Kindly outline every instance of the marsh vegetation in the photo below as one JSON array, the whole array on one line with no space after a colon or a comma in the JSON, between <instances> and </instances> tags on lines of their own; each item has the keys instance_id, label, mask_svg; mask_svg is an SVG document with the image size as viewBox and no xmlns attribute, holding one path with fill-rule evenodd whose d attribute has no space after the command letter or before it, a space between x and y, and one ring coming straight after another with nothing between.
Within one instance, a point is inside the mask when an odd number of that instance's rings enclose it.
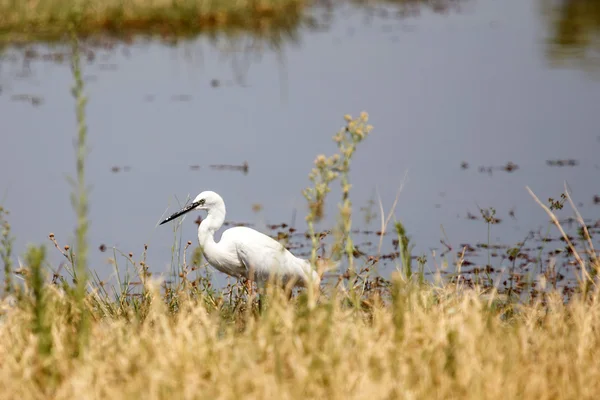
<instances>
[{"instance_id":1,"label":"marsh vegetation","mask_svg":"<svg viewBox=\"0 0 600 400\"><path fill-rule=\"evenodd\" d=\"M268 225L267 233L316 266L319 259L340 261L339 270L325 271L321 292L299 289L292 297L274 285L258 297L237 280L215 286L214 271L206 262L199 246L182 235L181 222L174 227L169 270L156 265L149 247L128 249L92 243L90 236L89 144L85 63L92 35L197 34L199 29L289 29L300 20L306 3L296 0L237 2L182 1L178 2L110 1L91 7L89 2L0 2L0 30L5 44L57 39L70 47L61 56L70 63L75 127L71 200L75 225L73 239L48 232L47 243L33 243L25 254L15 254L14 213L0 206L0 260L4 271L0 308L0 382L4 399L81 398L273 398L284 399L441 398L596 398L600 390L600 368L597 362L600 345L600 297L597 240L600 222L582 216L568 186L546 200L529 189L529 199L548 220L543 229L516 237L511 243L499 244L492 235L504 218L492 207L482 207L465 218L483 229L479 242L455 244L442 240L442 252L416 252L411 232L396 212L397 200L385 206L378 197L367 206L354 203L353 162L379 129L366 112L340 117L340 129L332 135L332 154L315 154L314 163L306 166L307 188L301 189L304 201L299 217L306 223L306 232L288 223ZM228 171L245 177L252 166L232 164L189 165L190 170ZM97 250L109 258L113 274L100 274L90 255ZM521 167L510 161L502 166L479 166L479 174L512 173ZM577 160L547 160L548 167L576 167ZM108 174L131 172L130 166L114 166ZM363 229L363 219L376 221L374 229ZM60 255L62 263L50 262L49 252ZM465 172L472 168L466 160L459 167ZM431 2L432 9L438 9L443 2ZM400 1L404 8L418 2ZM334 209L332 220L323 216Z\"/></svg>"}]
</instances>

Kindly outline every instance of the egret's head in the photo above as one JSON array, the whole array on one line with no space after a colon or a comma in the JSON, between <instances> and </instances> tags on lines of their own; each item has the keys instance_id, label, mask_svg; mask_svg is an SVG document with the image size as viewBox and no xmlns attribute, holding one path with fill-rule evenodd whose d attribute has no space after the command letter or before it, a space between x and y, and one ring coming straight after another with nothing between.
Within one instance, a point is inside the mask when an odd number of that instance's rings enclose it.
<instances>
[{"instance_id":1,"label":"egret's head","mask_svg":"<svg viewBox=\"0 0 600 400\"><path fill-rule=\"evenodd\" d=\"M220 195L212 191L204 191L197 196L192 203L198 205L194 208L197 210L207 210L216 209L224 205L224 202Z\"/></svg>"},{"instance_id":2,"label":"egret's head","mask_svg":"<svg viewBox=\"0 0 600 400\"><path fill-rule=\"evenodd\" d=\"M183 208L179 211L173 214L164 220L160 223L161 225L174 219L190 211L195 210L206 210L210 212L212 210L221 210L225 213L225 208L223 199L216 193L212 191L204 191L197 196L190 204Z\"/></svg>"}]
</instances>

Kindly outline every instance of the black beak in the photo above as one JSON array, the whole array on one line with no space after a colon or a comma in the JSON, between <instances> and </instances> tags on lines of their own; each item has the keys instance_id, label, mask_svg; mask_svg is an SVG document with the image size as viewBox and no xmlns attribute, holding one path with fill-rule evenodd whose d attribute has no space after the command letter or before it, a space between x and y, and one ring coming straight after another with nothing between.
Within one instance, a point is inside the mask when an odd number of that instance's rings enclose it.
<instances>
[{"instance_id":1,"label":"black beak","mask_svg":"<svg viewBox=\"0 0 600 400\"><path fill-rule=\"evenodd\" d=\"M190 211L194 209L198 206L200 205L200 200L199 202L195 202L190 204L179 211L173 214L167 218L162 221L159 225L165 224L166 223Z\"/></svg>"}]
</instances>

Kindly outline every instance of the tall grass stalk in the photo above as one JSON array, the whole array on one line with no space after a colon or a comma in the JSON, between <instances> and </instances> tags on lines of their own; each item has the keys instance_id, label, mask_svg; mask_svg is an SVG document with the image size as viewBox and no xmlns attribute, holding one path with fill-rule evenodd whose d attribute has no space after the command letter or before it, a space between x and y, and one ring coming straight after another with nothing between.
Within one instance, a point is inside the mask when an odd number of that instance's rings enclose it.
<instances>
[{"instance_id":1,"label":"tall grass stalk","mask_svg":"<svg viewBox=\"0 0 600 400\"><path fill-rule=\"evenodd\" d=\"M590 248L586 250L591 262L586 263L577 250L569 237L564 230L551 208L543 204L529 187L525 187L529 193L550 218L550 219L560 232L567 245L570 252L579 266L580 274L576 274L579 284L580 290L585 298L590 292L592 286L597 290L599 287L594 278L597 276L598 269L600 269L600 262L595 252L589 232L585 223L571 199L565 183L565 193L562 194L563 202L568 198L571 205L583 230L584 236Z\"/></svg>"},{"instance_id":2,"label":"tall grass stalk","mask_svg":"<svg viewBox=\"0 0 600 400\"><path fill-rule=\"evenodd\" d=\"M491 207L487 209L480 209L480 212L486 224L487 228L487 253L488 261L486 266L484 270L490 286L493 286L493 281L490 274L491 262L491 225L496 224L497 220L495 216L496 212L494 208ZM479 284L479 276L477 273L477 284Z\"/></svg>"},{"instance_id":3,"label":"tall grass stalk","mask_svg":"<svg viewBox=\"0 0 600 400\"><path fill-rule=\"evenodd\" d=\"M539 249L538 254L537 260L539 264L538 272L540 275L543 274L543 261L542 254L546 247L546 241L549 237L552 225L553 224L549 224L547 228L546 232L542 238L541 236L541 245ZM556 200L552 198L548 198L549 206L550 211L562 209L566 200L566 193L561 193L560 200Z\"/></svg>"},{"instance_id":4,"label":"tall grass stalk","mask_svg":"<svg viewBox=\"0 0 600 400\"><path fill-rule=\"evenodd\" d=\"M354 247L351 235L352 221L352 204L350 198L350 191L351 187L350 178L350 163L358 144L364 140L374 128L370 125L365 125L368 121L368 114L365 112L361 112L359 117L354 119L349 115L344 116L347 123L348 124L333 137L338 146L340 157L335 169L339 171L342 194L342 200L339 206L339 213L338 224L335 230L336 242L333 249L333 253L336 258L344 252L348 262L348 270L351 276L356 273L354 266Z\"/></svg>"},{"instance_id":5,"label":"tall grass stalk","mask_svg":"<svg viewBox=\"0 0 600 400\"><path fill-rule=\"evenodd\" d=\"M337 224L334 230L335 241L332 245L331 258L337 263L345 254L348 264L348 269L352 278L355 272L354 267L354 247L351 237L352 206L349 194L351 186L349 177L350 167L350 162L358 144L371 132L372 126L366 124L369 115L363 111L358 118L354 119L349 115L343 116L347 124L332 138L338 147L338 152L329 157L318 155L314 162L314 166L309 175L310 180L313 186L306 188L303 193L308 202L309 210L306 220L311 241L311 254L310 258L311 264L321 275L326 267L324 263L318 264L317 259L317 252L320 242L320 234L315 231L315 224L323 218L326 196L331 190L331 184L338 178L342 189L342 200L338 207L339 211ZM309 304L313 304L311 290L309 290Z\"/></svg>"},{"instance_id":6,"label":"tall grass stalk","mask_svg":"<svg viewBox=\"0 0 600 400\"><path fill-rule=\"evenodd\" d=\"M320 236L315 229L315 224L319 222L323 218L326 195L330 192L330 185L337 177L337 173L331 171L331 167L335 164L339 156L337 155L327 158L323 155L319 155L314 162L315 165L309 174L309 178L313 186L304 189L303 194L308 203L308 213L306 217L308 232L311 241L310 262L312 267L320 274L319 267L317 261L317 253L320 243ZM308 301L310 310L314 307L314 296L311 289L308 292Z\"/></svg>"},{"instance_id":7,"label":"tall grass stalk","mask_svg":"<svg viewBox=\"0 0 600 400\"><path fill-rule=\"evenodd\" d=\"M72 202L76 212L77 221L76 226L76 240L75 253L76 261L74 271L76 275L75 299L80 313L80 318L77 329L78 343L78 352L81 353L87 342L89 327L89 321L85 306L86 291L88 280L88 231L89 227L88 212L88 197L85 179L85 162L88 149L86 145L87 131L85 108L88 100L84 94L84 84L82 76L81 57L78 39L73 28L71 32L72 54L72 62L71 67L74 79L74 85L71 92L76 102L77 135L76 148L76 187L72 197Z\"/></svg>"}]
</instances>

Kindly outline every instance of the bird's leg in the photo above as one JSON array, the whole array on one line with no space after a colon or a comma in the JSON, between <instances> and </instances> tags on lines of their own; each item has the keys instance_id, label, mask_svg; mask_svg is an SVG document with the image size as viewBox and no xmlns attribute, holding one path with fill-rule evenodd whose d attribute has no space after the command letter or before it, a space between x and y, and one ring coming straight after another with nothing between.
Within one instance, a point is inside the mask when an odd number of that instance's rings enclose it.
<instances>
[{"instance_id":1,"label":"bird's leg","mask_svg":"<svg viewBox=\"0 0 600 400\"><path fill-rule=\"evenodd\" d=\"M252 290L253 288L252 281L250 279L246 279L245 283L247 291L248 291L249 296L252 296L253 292Z\"/></svg>"},{"instance_id":2,"label":"bird's leg","mask_svg":"<svg viewBox=\"0 0 600 400\"><path fill-rule=\"evenodd\" d=\"M254 273L254 269L251 265L248 272L247 285L248 283L248 292L251 297L253 294L253 289Z\"/></svg>"},{"instance_id":3,"label":"bird's leg","mask_svg":"<svg viewBox=\"0 0 600 400\"><path fill-rule=\"evenodd\" d=\"M284 294L287 298L288 302L289 301L291 300L293 295L294 285L295 281L294 280L290 280L292 281L289 281L284 285L282 287Z\"/></svg>"},{"instance_id":4,"label":"bird's leg","mask_svg":"<svg viewBox=\"0 0 600 400\"><path fill-rule=\"evenodd\" d=\"M259 314L262 314L263 308L262 297L264 296L260 295L258 297L258 308Z\"/></svg>"}]
</instances>

